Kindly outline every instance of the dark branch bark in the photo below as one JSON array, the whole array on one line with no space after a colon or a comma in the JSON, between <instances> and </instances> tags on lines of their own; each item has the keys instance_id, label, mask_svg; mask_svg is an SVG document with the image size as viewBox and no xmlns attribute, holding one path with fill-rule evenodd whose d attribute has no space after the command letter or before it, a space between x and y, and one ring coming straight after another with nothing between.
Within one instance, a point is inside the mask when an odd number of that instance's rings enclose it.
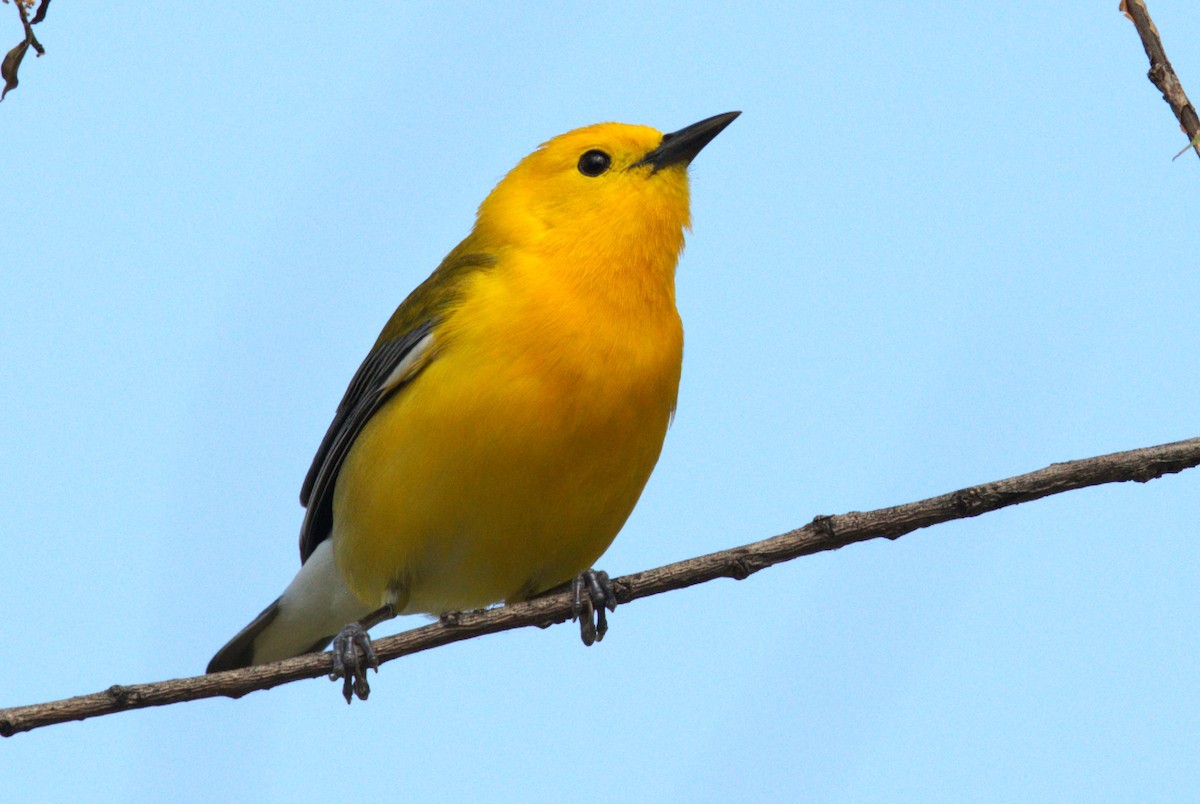
<instances>
[{"instance_id":1,"label":"dark branch bark","mask_svg":"<svg viewBox=\"0 0 1200 804\"><path fill-rule=\"evenodd\" d=\"M972 487L917 502L871 511L818 517L804 527L765 540L618 578L613 581L620 604L723 577L741 579L769 566L803 556L879 537L894 539L918 529L1089 486L1126 481L1143 482L1200 465L1200 437L1170 444L1052 465L1038 471ZM332 666L330 653L308 655L268 665L208 675L151 683L113 686L103 692L56 701L0 710L0 735L7 736L53 724L129 710L218 696L237 697L300 679L327 675ZM529 626L545 627L571 618L571 594L562 592L511 606L445 616L437 623L378 640L375 645L379 660L384 662L439 646L488 634Z\"/></svg>"},{"instance_id":2,"label":"dark branch bark","mask_svg":"<svg viewBox=\"0 0 1200 804\"><path fill-rule=\"evenodd\" d=\"M38 24L44 20L48 11L48 7L51 1L52 0L42 0L34 16L30 21L31 24Z\"/></svg>"},{"instance_id":3,"label":"dark branch bark","mask_svg":"<svg viewBox=\"0 0 1200 804\"><path fill-rule=\"evenodd\" d=\"M1190 145L1200 157L1200 121L1165 53L1160 36L1143 0L1122 0L1120 9L1133 21L1151 65L1147 77L1161 92L1165 101L1169 104L1190 140Z\"/></svg>"}]
</instances>

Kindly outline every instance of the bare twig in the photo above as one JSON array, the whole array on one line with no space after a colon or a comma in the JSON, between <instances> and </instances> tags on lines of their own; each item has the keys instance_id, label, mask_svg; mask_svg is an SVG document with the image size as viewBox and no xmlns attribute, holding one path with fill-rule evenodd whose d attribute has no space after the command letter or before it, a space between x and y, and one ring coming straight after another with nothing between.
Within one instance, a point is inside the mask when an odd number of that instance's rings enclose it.
<instances>
[{"instance_id":1,"label":"bare twig","mask_svg":"<svg viewBox=\"0 0 1200 804\"><path fill-rule=\"evenodd\" d=\"M0 101L2 101L8 92L18 86L18 70L28 49L32 47L38 57L45 55L45 50L34 34L32 24L39 22L44 19L46 7L50 0L43 0L43 5L38 10L37 14L32 22L28 18L25 0L14 0L24 29L24 39L8 52L0 63L0 77L3 81L4 85L0 92Z\"/></svg>"},{"instance_id":2,"label":"bare twig","mask_svg":"<svg viewBox=\"0 0 1200 804\"><path fill-rule=\"evenodd\" d=\"M51 0L41 0L40 4L34 16L30 21L31 24L38 24L44 20Z\"/></svg>"},{"instance_id":3,"label":"bare twig","mask_svg":"<svg viewBox=\"0 0 1200 804\"><path fill-rule=\"evenodd\" d=\"M1149 79L1161 92L1165 101L1169 104L1190 140L1190 145L1200 157L1200 118L1188 98L1166 54L1156 27L1143 0L1122 0L1120 10L1130 18L1135 26L1150 62ZM1184 152L1180 151L1176 158Z\"/></svg>"},{"instance_id":4,"label":"bare twig","mask_svg":"<svg viewBox=\"0 0 1200 804\"><path fill-rule=\"evenodd\" d=\"M775 537L615 579L613 583L620 604L724 577L739 579L777 563L879 537L894 539L920 528L977 515L1067 491L1108 483L1128 481L1143 482L1200 465L1200 437L1174 443L1057 464L1031 473L968 488L913 503L871 511L816 517L810 524ZM7 736L53 724L129 710L220 696L235 698L300 679L328 675L332 665L330 653L311 654L276 663L215 674L150 683L114 686L103 692L44 703L0 710L0 735ZM378 640L374 646L381 662L478 636L529 626L545 627L571 618L571 594L557 593L514 605L444 616L439 622Z\"/></svg>"}]
</instances>

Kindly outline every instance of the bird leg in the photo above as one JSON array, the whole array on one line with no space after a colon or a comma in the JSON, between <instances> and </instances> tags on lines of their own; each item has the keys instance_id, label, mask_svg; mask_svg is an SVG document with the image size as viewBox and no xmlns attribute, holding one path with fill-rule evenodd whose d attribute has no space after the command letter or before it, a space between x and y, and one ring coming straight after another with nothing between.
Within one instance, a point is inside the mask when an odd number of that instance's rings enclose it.
<instances>
[{"instance_id":1,"label":"bird leg","mask_svg":"<svg viewBox=\"0 0 1200 804\"><path fill-rule=\"evenodd\" d=\"M375 611L358 621L346 625L334 639L332 647L333 663L330 680L343 679L343 695L349 705L355 696L364 701L368 698L370 691L366 670L370 668L378 672L379 664L371 639L366 631L370 628L397 615L394 607L389 604Z\"/></svg>"},{"instance_id":2,"label":"bird leg","mask_svg":"<svg viewBox=\"0 0 1200 804\"><path fill-rule=\"evenodd\" d=\"M616 595L607 572L588 569L575 577L571 583L573 610L573 621L580 621L582 643L589 646L602 640L607 630L606 610L615 611L617 604Z\"/></svg>"}]
</instances>

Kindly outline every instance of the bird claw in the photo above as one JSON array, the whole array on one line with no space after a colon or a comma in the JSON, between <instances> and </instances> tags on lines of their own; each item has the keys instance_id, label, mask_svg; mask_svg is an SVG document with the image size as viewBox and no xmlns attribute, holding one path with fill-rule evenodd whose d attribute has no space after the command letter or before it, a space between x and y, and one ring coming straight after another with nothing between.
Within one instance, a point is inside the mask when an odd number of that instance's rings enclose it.
<instances>
[{"instance_id":1,"label":"bird claw","mask_svg":"<svg viewBox=\"0 0 1200 804\"><path fill-rule=\"evenodd\" d=\"M575 577L571 584L573 600L573 621L579 621L583 643L589 646L596 642L601 641L608 629L606 611L615 611L617 604L616 594L607 572L588 569Z\"/></svg>"},{"instance_id":2,"label":"bird claw","mask_svg":"<svg viewBox=\"0 0 1200 804\"><path fill-rule=\"evenodd\" d=\"M355 696L364 701L368 698L370 690L367 678L367 667L378 672L379 664L372 642L365 628L355 621L343 628L334 639L332 647L333 659L333 667L329 677L332 680L343 679L343 695L349 705Z\"/></svg>"}]
</instances>

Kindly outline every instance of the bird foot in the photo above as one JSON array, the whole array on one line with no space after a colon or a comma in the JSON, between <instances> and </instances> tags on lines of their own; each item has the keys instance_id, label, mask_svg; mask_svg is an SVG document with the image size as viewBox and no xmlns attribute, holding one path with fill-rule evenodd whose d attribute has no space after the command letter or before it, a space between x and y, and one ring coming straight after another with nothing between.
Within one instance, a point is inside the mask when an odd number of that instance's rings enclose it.
<instances>
[{"instance_id":1,"label":"bird foot","mask_svg":"<svg viewBox=\"0 0 1200 804\"><path fill-rule=\"evenodd\" d=\"M368 698L370 690L367 678L367 667L378 672L379 664L372 642L365 628L355 621L343 628L334 639L332 647L333 659L333 668L329 676L330 680L343 679L343 695L349 705L355 696L364 701Z\"/></svg>"},{"instance_id":2,"label":"bird foot","mask_svg":"<svg viewBox=\"0 0 1200 804\"><path fill-rule=\"evenodd\" d=\"M610 579L606 572L588 569L575 577L571 583L573 599L573 621L579 621L583 643L588 646L602 640L608 628L605 610L615 611L618 602Z\"/></svg>"}]
</instances>

